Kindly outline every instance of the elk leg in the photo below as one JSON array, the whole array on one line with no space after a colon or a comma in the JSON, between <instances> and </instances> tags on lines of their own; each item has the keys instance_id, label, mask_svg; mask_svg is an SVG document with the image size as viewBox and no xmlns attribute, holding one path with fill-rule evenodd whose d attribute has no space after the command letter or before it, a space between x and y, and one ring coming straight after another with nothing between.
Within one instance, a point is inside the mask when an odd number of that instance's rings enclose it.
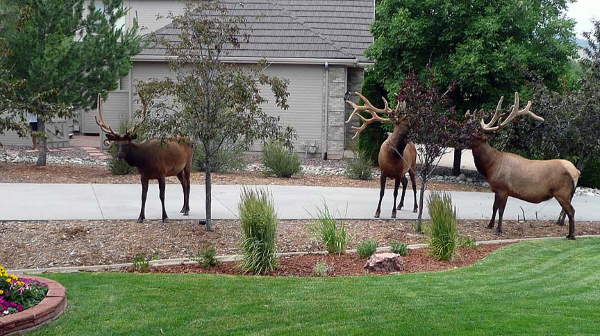
<instances>
[{"instance_id":1,"label":"elk leg","mask_svg":"<svg viewBox=\"0 0 600 336\"><path fill-rule=\"evenodd\" d=\"M164 223L166 222L168 218L166 213L164 200L165 198L165 178L166 177L162 176L158 178L159 190L159 195L162 207L162 222Z\"/></svg>"},{"instance_id":2,"label":"elk leg","mask_svg":"<svg viewBox=\"0 0 600 336\"><path fill-rule=\"evenodd\" d=\"M566 213L564 209L562 209L558 219L556 223L558 225L563 226L565 225L565 221Z\"/></svg>"},{"instance_id":3,"label":"elk leg","mask_svg":"<svg viewBox=\"0 0 600 336\"><path fill-rule=\"evenodd\" d=\"M400 203L397 208L397 210L401 210L403 206L404 199L406 190L408 184L408 180L404 175L401 181L402 183L402 189L403 187Z\"/></svg>"},{"instance_id":4,"label":"elk leg","mask_svg":"<svg viewBox=\"0 0 600 336\"><path fill-rule=\"evenodd\" d=\"M188 216L189 214L189 208L188 204L189 198L188 200L189 195L188 191L189 185L187 184L184 170L177 175L177 176L182 186L184 197L184 201L183 206L180 212L181 214L182 212L184 216Z\"/></svg>"},{"instance_id":5,"label":"elk leg","mask_svg":"<svg viewBox=\"0 0 600 336\"><path fill-rule=\"evenodd\" d=\"M496 230L496 234L498 235L502 234L502 220L508 196L509 195L499 195L498 209L499 215L498 224Z\"/></svg>"},{"instance_id":6,"label":"elk leg","mask_svg":"<svg viewBox=\"0 0 600 336\"><path fill-rule=\"evenodd\" d=\"M490 229L494 227L494 224L496 213L498 209L499 198L498 194L495 194L495 197L493 205L493 213L490 221L487 227L488 228Z\"/></svg>"},{"instance_id":7,"label":"elk leg","mask_svg":"<svg viewBox=\"0 0 600 336\"><path fill-rule=\"evenodd\" d=\"M185 193L187 197L185 202L186 202L185 206L187 211L184 215L189 215L190 208L189 205L190 195L191 183L190 179L191 173L191 163L188 163L184 170L185 173L184 178L186 182L186 191Z\"/></svg>"},{"instance_id":8,"label":"elk leg","mask_svg":"<svg viewBox=\"0 0 600 336\"><path fill-rule=\"evenodd\" d=\"M386 181L386 176L382 173L380 177L380 196L378 206L376 212L374 216L375 218L379 218L380 217L381 205L382 199L384 195L385 191Z\"/></svg>"},{"instance_id":9,"label":"elk leg","mask_svg":"<svg viewBox=\"0 0 600 336\"><path fill-rule=\"evenodd\" d=\"M569 218L569 233L565 238L574 240L575 238L575 226L574 219L575 211L573 207L569 201L563 198L557 197L555 196L557 200L560 204L563 209L566 213Z\"/></svg>"},{"instance_id":10,"label":"elk leg","mask_svg":"<svg viewBox=\"0 0 600 336\"><path fill-rule=\"evenodd\" d=\"M396 218L397 211L396 206L396 204L398 192L400 181L399 179L395 179L394 182L394 197L393 208L391 218Z\"/></svg>"},{"instance_id":11,"label":"elk leg","mask_svg":"<svg viewBox=\"0 0 600 336\"><path fill-rule=\"evenodd\" d=\"M417 196L417 192L416 175L414 169L410 168L408 172L410 177L414 195L414 207L413 212L416 213L418 209Z\"/></svg>"},{"instance_id":12,"label":"elk leg","mask_svg":"<svg viewBox=\"0 0 600 336\"><path fill-rule=\"evenodd\" d=\"M142 191L142 204L140 214L137 221L138 223L142 223L144 221L145 217L145 205L147 196L148 186L148 179L143 177L141 177Z\"/></svg>"}]
</instances>

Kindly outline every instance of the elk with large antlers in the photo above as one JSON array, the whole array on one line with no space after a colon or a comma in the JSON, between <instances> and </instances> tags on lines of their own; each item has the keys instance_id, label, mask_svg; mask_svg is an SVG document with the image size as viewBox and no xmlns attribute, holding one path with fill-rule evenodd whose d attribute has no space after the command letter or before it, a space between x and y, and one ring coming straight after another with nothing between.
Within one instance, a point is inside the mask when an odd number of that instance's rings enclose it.
<instances>
[{"instance_id":1,"label":"elk with large antlers","mask_svg":"<svg viewBox=\"0 0 600 336\"><path fill-rule=\"evenodd\" d=\"M403 207L404 199L408 181L405 175L408 171L412 183L414 194L414 207L413 212L416 212L418 208L417 204L416 175L415 171L416 165L416 149L415 144L407 140L407 134L409 130L409 122L404 112L407 104L399 102L395 109L390 108L388 102L384 99L384 108L377 108L372 105L367 98L357 92L355 93L364 101L364 105L358 105L350 100L346 100L354 109L346 122L349 123L355 116L363 122L360 126L351 126L356 132L353 138L355 138L370 124L376 122L391 122L394 126L393 132L388 134L388 137L381 146L378 157L378 164L381 171L380 180L380 195L378 205L374 217L379 219L381 208L381 203L384 195L387 178L395 179L394 192L394 205L391 217L396 219L396 211ZM396 209L396 202L400 183L402 183L403 189L400 203ZM363 117L359 112L363 111L368 113L372 116L368 118Z\"/></svg>"},{"instance_id":2,"label":"elk with large antlers","mask_svg":"<svg viewBox=\"0 0 600 336\"><path fill-rule=\"evenodd\" d=\"M469 136L469 146L472 150L477 170L486 178L495 194L492 217L487 228L493 228L497 210L499 215L498 224L496 230L498 234L502 234L502 219L507 199L510 196L533 203L539 203L554 197L559 203L569 218L569 228L568 239L575 239L574 217L575 211L571 202L580 174L579 170L570 162L566 160L530 160L515 154L500 151L493 148L487 143L488 137L486 133L494 132L506 126L518 116L528 116L536 120L543 121L544 119L530 111L532 101L528 102L524 109L519 109L519 95L515 92L515 100L511 112L502 120L503 116L501 112L503 99L501 97L490 123L485 123L483 118L480 122L481 131L476 131Z\"/></svg>"},{"instance_id":3,"label":"elk with large antlers","mask_svg":"<svg viewBox=\"0 0 600 336\"><path fill-rule=\"evenodd\" d=\"M142 100L142 120L127 130L124 135L120 135L109 126L103 118L101 97L98 95L97 109L98 115L95 119L101 130L105 132L107 140L118 146L118 152L117 157L126 161L129 165L137 167L141 175L142 191L142 204L138 222L142 222L145 218L145 206L149 179L157 179L159 186L159 194L162 206L162 221L164 222L168 219L165 209L165 179L169 176L177 176L182 186L184 195L184 203L181 211L186 217L189 213L190 179L193 149L191 143L182 139L172 139L167 141L149 140L140 144L131 142L136 139L138 127L143 123L147 114L146 107Z\"/></svg>"}]
</instances>

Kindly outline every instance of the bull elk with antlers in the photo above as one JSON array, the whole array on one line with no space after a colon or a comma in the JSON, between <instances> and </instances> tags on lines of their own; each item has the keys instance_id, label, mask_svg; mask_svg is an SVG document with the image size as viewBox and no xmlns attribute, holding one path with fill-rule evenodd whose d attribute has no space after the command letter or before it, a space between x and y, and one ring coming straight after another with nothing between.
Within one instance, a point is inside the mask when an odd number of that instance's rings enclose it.
<instances>
[{"instance_id":1,"label":"bull elk with antlers","mask_svg":"<svg viewBox=\"0 0 600 336\"><path fill-rule=\"evenodd\" d=\"M184 195L184 203L181 211L186 217L189 213L190 178L193 151L191 143L182 139L172 139L167 141L149 140L140 144L131 142L136 139L138 127L143 123L147 114L146 107L142 100L142 119L122 135L114 131L104 120L102 110L102 98L98 95L97 109L98 115L95 119L100 128L106 133L107 140L118 146L118 158L125 160L128 164L137 168L141 175L142 191L142 204L138 222L142 223L145 218L145 206L149 179L157 179L159 186L159 195L162 206L162 221L164 222L168 219L165 209L165 179L169 176L177 176L182 186Z\"/></svg>"},{"instance_id":2,"label":"bull elk with antlers","mask_svg":"<svg viewBox=\"0 0 600 336\"><path fill-rule=\"evenodd\" d=\"M414 193L414 207L413 212L417 212L417 196L415 172L416 164L416 149L415 144L407 140L407 136L409 129L409 122L404 112L407 104L399 102L395 109L391 109L387 101L384 97L384 108L377 108L372 105L367 98L356 91L356 95L363 99L364 105L358 105L350 100L346 100L354 109L346 122L349 123L355 115L363 123L359 126L352 126L356 131L353 139L357 137L369 124L376 122L391 122L394 126L393 132L389 133L387 138L381 146L378 156L378 164L381 171L380 180L380 195L378 205L374 217L380 218L381 204L384 195L387 178L395 179L394 192L394 206L391 217L396 219L396 211L401 209L403 206L405 194L408 183L405 173L409 172ZM396 202L400 183L402 183L403 189L400 203L396 209ZM358 112L362 111L367 112L372 116L369 118L365 118ZM385 115L389 117L380 116Z\"/></svg>"},{"instance_id":3,"label":"bull elk with antlers","mask_svg":"<svg viewBox=\"0 0 600 336\"><path fill-rule=\"evenodd\" d=\"M506 126L518 116L528 116L536 120L543 121L544 119L530 111L532 101L528 102L524 109L519 109L519 95L515 92L515 100L511 112L502 120L501 112L503 97L499 100L493 117L489 123L485 123L483 118L480 122L481 132L477 131L470 135L469 146L472 150L477 170L486 178L495 194L492 217L487 228L493 228L497 210L499 214L498 224L496 230L498 234L502 234L502 218L508 196L511 196L528 202L539 203L554 197L559 203L569 219L569 228L568 239L575 239L574 215L575 211L571 203L580 174L579 170L570 162L566 160L530 160L515 154L500 151L493 148L487 143L488 137L486 133L494 132Z\"/></svg>"}]
</instances>

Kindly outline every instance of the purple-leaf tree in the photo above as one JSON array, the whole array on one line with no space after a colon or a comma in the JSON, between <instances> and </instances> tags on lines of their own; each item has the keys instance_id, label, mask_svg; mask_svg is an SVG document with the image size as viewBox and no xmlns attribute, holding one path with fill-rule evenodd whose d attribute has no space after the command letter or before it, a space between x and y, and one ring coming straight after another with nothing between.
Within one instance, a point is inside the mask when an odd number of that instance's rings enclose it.
<instances>
[{"instance_id":1,"label":"purple-leaf tree","mask_svg":"<svg viewBox=\"0 0 600 336\"><path fill-rule=\"evenodd\" d=\"M406 101L406 110L410 120L410 139L416 144L418 160L420 163L417 167L417 173L421 180L419 200L419 210L416 231L422 233L422 220L424 197L424 193L432 173L438 165L442 156L447 152L450 145L457 142L460 132L458 123L449 118L454 113L446 95L452 90L452 86L443 94L434 86L434 75L430 75L428 84L421 84L415 74L411 72L402 83L397 97L398 101Z\"/></svg>"}]
</instances>

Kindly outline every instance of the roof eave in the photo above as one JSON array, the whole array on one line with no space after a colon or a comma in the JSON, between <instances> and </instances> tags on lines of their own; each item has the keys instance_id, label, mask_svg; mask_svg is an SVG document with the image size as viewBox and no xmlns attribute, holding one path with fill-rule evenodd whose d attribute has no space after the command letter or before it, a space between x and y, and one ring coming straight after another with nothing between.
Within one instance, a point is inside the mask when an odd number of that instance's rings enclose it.
<instances>
[{"instance_id":1,"label":"roof eave","mask_svg":"<svg viewBox=\"0 0 600 336\"><path fill-rule=\"evenodd\" d=\"M252 57L222 57L222 60L227 63L242 63L253 64L264 60L265 61L272 64L298 64L321 65L327 64L330 65L343 65L363 68L370 65L375 64L372 62L368 62L362 61L357 58L338 59L316 58L274 58ZM174 56L158 55L137 55L133 57L133 61L140 62L164 62L174 58Z\"/></svg>"}]
</instances>

